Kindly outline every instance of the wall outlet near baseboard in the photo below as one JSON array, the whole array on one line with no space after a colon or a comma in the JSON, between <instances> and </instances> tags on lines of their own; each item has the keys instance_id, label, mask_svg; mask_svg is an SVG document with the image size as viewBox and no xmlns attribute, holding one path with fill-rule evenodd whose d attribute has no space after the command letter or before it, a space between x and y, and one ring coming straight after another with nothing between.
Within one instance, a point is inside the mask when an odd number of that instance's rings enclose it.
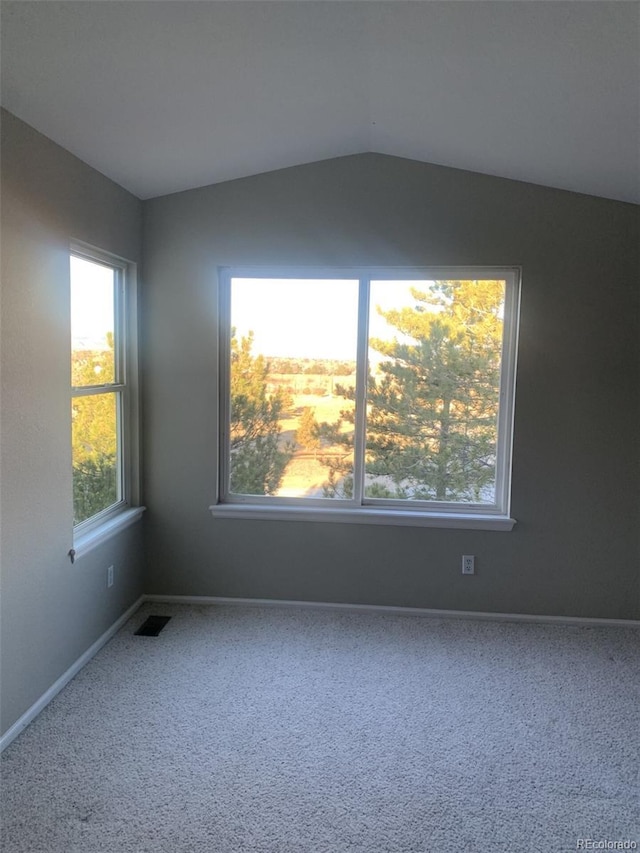
<instances>
[{"instance_id":1,"label":"wall outlet near baseboard","mask_svg":"<svg viewBox=\"0 0 640 853\"><path fill-rule=\"evenodd\" d=\"M114 582L114 566L112 565L107 568L107 588L113 587Z\"/></svg>"},{"instance_id":2,"label":"wall outlet near baseboard","mask_svg":"<svg viewBox=\"0 0 640 853\"><path fill-rule=\"evenodd\" d=\"M469 575L475 574L475 559L474 555L462 555L462 574Z\"/></svg>"}]
</instances>

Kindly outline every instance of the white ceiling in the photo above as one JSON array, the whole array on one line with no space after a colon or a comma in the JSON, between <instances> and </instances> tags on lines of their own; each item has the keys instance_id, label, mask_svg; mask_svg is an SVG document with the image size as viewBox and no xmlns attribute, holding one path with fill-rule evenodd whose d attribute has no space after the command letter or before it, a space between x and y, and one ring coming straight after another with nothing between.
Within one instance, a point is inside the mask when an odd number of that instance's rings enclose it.
<instances>
[{"instance_id":1,"label":"white ceiling","mask_svg":"<svg viewBox=\"0 0 640 853\"><path fill-rule=\"evenodd\" d=\"M617 199L640 203L640 2L560 2L519 0L491 2L400 2L290 0L283 2L212 2L136 0L81 2L2 0L2 104L13 113L143 199L149 197L339 155L375 151Z\"/></svg>"}]
</instances>

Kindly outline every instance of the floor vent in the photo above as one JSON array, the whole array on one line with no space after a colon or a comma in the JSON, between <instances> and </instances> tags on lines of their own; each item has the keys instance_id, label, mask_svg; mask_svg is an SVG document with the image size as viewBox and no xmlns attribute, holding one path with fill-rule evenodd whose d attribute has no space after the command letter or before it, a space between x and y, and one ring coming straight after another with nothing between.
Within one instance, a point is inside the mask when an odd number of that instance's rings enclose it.
<instances>
[{"instance_id":1,"label":"floor vent","mask_svg":"<svg viewBox=\"0 0 640 853\"><path fill-rule=\"evenodd\" d=\"M150 615L135 633L135 635L146 636L158 636L161 631L169 621L171 617L166 616Z\"/></svg>"}]
</instances>

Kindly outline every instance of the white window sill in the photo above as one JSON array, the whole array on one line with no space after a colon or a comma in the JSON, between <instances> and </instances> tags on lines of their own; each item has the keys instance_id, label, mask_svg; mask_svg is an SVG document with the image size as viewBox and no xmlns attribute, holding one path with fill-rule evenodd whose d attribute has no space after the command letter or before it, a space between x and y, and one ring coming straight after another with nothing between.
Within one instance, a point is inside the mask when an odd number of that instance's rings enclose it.
<instances>
[{"instance_id":1,"label":"white window sill","mask_svg":"<svg viewBox=\"0 0 640 853\"><path fill-rule=\"evenodd\" d=\"M209 508L214 518L256 519L280 521L301 521L432 527L438 528L510 531L517 521L507 516L475 513L431 513L366 507L357 509L277 506L272 506L245 504L217 504Z\"/></svg>"},{"instance_id":2,"label":"white window sill","mask_svg":"<svg viewBox=\"0 0 640 853\"><path fill-rule=\"evenodd\" d=\"M121 512L92 529L74 538L73 549L74 553L73 558L74 562L91 551L103 542L116 535L140 519L146 508L142 506L128 509Z\"/></svg>"}]
</instances>

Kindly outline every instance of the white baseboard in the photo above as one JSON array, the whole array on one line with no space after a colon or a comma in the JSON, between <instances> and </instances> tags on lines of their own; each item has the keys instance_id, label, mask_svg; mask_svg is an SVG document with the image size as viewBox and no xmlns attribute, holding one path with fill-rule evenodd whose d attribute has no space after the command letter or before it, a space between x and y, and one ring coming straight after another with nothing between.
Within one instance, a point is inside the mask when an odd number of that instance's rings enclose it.
<instances>
[{"instance_id":1,"label":"white baseboard","mask_svg":"<svg viewBox=\"0 0 640 853\"><path fill-rule=\"evenodd\" d=\"M143 597L145 602L149 602L203 605L220 605L305 608L362 612L373 612L437 618L495 621L507 621L532 623L587 626L640 628L640 620L635 620L545 615L434 609L394 606L289 600L242 598L206 596L159 595L147 594Z\"/></svg>"},{"instance_id":2,"label":"white baseboard","mask_svg":"<svg viewBox=\"0 0 640 853\"><path fill-rule=\"evenodd\" d=\"M32 721L71 680L82 668L117 632L139 608L146 598L142 595L127 611L114 622L112 626L97 639L72 665L7 731L0 739L0 753L4 750Z\"/></svg>"},{"instance_id":3,"label":"white baseboard","mask_svg":"<svg viewBox=\"0 0 640 853\"><path fill-rule=\"evenodd\" d=\"M168 603L210 606L229 605L251 607L281 607L363 612L372 612L434 618L499 621L585 626L640 628L640 620L615 619L483 612L434 609L394 606L270 599L241 598L209 596L156 595L147 594L142 596L83 654L73 664L7 731L0 739L0 753L4 750L117 632L145 602Z\"/></svg>"}]
</instances>

